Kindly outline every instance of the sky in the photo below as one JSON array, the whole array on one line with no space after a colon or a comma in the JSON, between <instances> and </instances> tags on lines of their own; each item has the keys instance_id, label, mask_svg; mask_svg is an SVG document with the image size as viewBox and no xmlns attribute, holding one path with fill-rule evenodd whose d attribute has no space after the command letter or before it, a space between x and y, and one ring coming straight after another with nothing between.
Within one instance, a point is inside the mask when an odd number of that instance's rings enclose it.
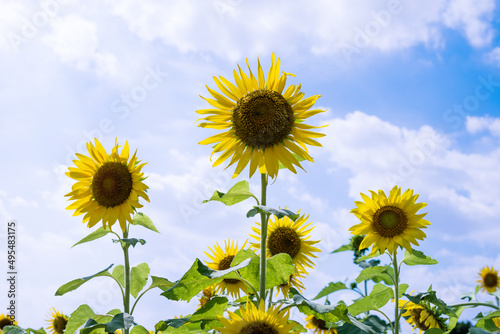
<instances>
[{"instance_id":1,"label":"sky","mask_svg":"<svg viewBox=\"0 0 500 334\"><path fill-rule=\"evenodd\" d=\"M322 146L309 149L315 163L304 163L296 175L283 169L268 191L268 205L308 213L315 227L310 240L321 240L316 267L305 281L305 297L314 297L329 281L353 281L359 273L350 253L329 254L349 240L348 228L358 222L350 211L361 192L382 189L387 192L395 185L413 189L427 205L428 235L418 248L441 263L430 267L405 267L401 278L415 291L426 291L430 284L447 303L458 303L462 294L473 290L481 267L499 267L500 205L500 62L498 1L436 0L346 1L251 1L245 0L175 1L133 0L79 1L74 0L18 1L0 1L0 149L2 153L0 193L1 255L7 273L6 244L7 222L17 221L18 253L18 321L22 327L41 328L52 306L68 315L84 302L100 313L120 307L118 290L103 277L61 297L53 296L58 287L72 279L87 276L122 261L120 249L107 238L70 248L91 231L66 208L72 181L64 174L77 153L86 154L85 143L97 137L109 151L115 140L128 143L144 162L150 200L141 211L150 217L162 234L134 227L131 234L148 242L131 250L131 265L148 262L152 274L177 281L196 259L209 260L203 252L228 238L246 241L256 220L246 218L250 200L228 208L219 203L200 204L216 190L225 191L235 183L249 178L247 169L233 180L231 168L212 167L210 147L197 144L217 131L196 127L197 111L208 106L199 96L208 96L205 84L214 89L213 75L232 79L232 70L248 61L254 70L259 58L265 72L269 68L273 51L281 60L281 70L295 74L287 84L301 84L305 96L322 95L315 105L327 111L307 120L311 125L325 125ZM140 301L134 314L136 321L151 329L160 320L195 312L197 301L175 303L159 295L160 290L152 290ZM0 313L7 309L6 282L0 283ZM338 292L330 300L353 300L353 292ZM259 193L259 178L249 179L252 191ZM464 319L471 319L480 309L464 312ZM481 301L492 297L479 294Z\"/></svg>"}]
</instances>

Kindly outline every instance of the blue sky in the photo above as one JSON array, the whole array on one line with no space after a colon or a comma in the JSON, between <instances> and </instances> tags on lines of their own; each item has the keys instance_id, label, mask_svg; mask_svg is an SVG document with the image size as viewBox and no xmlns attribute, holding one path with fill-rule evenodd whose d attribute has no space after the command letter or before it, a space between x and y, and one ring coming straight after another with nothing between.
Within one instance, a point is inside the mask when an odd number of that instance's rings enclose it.
<instances>
[{"instance_id":1,"label":"blue sky","mask_svg":"<svg viewBox=\"0 0 500 334\"><path fill-rule=\"evenodd\" d=\"M274 1L217 0L211 1L95 1L53 0L40 3L33 1L3 1L0 12L0 98L2 105L0 128L3 178L0 187L0 221L17 220L19 227L19 321L23 327L41 327L51 306L69 314L81 303L87 303L100 313L118 307L118 291L104 280L97 280L61 298L53 295L61 284L121 262L120 251L109 239L69 248L91 231L68 211L65 195L73 182L64 175L76 152L85 153L84 143L97 136L108 149L116 139L128 142L148 164L143 170L149 175L150 199L142 211L151 217L162 234L139 230L132 232L149 243L132 251L132 263L149 262L152 274L177 280L197 257L206 261L203 251L227 238L247 239L254 221L245 217L250 201L228 208L217 203L199 204L216 189L225 190L248 175L244 173L231 181L232 170L210 166L210 149L197 143L214 132L196 127L196 110L207 107L199 95L207 95L205 83L214 88L212 76L231 77L232 70L247 58L254 69L259 58L266 71L273 51L282 61L282 70L295 74L288 84L301 83L306 96L322 94L316 105L328 111L309 119L312 125L328 124L322 147L310 149L316 163L303 164L308 173L282 172L269 191L269 204L307 212L316 226L312 238L321 239L317 268L305 282L309 298L329 282L356 278L358 269L350 263L351 254L328 254L348 239L347 229L357 221L350 212L361 193L381 188L389 191L395 183L419 193L431 223L421 249L441 262L438 266L406 269L403 275L412 290L422 291L432 284L443 300L457 302L461 294L473 290L479 269L487 265L499 268L500 150L500 61L498 3L492 0L476 2L462 0L390 1ZM151 327L159 320L193 312L197 303L174 303L152 292L140 303L135 314L137 321ZM250 180L252 189L258 193L258 179ZM339 294L338 298L353 298L352 293ZM7 304L4 292L0 303Z\"/></svg>"}]
</instances>

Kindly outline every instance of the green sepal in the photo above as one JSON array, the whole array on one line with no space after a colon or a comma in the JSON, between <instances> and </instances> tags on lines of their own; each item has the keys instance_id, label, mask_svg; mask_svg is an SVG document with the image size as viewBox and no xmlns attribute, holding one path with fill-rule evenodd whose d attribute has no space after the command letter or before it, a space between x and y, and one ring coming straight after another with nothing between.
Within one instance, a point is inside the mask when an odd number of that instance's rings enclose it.
<instances>
[{"instance_id":1,"label":"green sepal","mask_svg":"<svg viewBox=\"0 0 500 334\"><path fill-rule=\"evenodd\" d=\"M416 250L412 249L412 254L405 250L405 254L404 258L402 262L409 266L420 265L429 265L438 264L438 261L430 257L425 255L423 252Z\"/></svg>"},{"instance_id":2,"label":"green sepal","mask_svg":"<svg viewBox=\"0 0 500 334\"><path fill-rule=\"evenodd\" d=\"M324 297L334 292L341 290L348 289L348 287L342 282L331 282L319 292L317 296L312 299L312 300L316 300L320 298Z\"/></svg>"},{"instance_id":3,"label":"green sepal","mask_svg":"<svg viewBox=\"0 0 500 334\"><path fill-rule=\"evenodd\" d=\"M258 205L253 207L254 208L247 212L247 218L253 217L259 213L271 214L275 215L278 219L280 219L286 216L295 221L300 217L300 215L286 209L277 209L266 206Z\"/></svg>"},{"instance_id":4,"label":"green sepal","mask_svg":"<svg viewBox=\"0 0 500 334\"><path fill-rule=\"evenodd\" d=\"M208 267L198 259L196 259L192 266L174 286L161 294L171 300L184 300L188 301L198 293L208 286L213 284L217 284L225 278L239 279L235 271L239 270L249 265L251 261L248 259L237 265L226 270L217 271Z\"/></svg>"},{"instance_id":5,"label":"green sepal","mask_svg":"<svg viewBox=\"0 0 500 334\"><path fill-rule=\"evenodd\" d=\"M388 265L386 266L378 266L370 267L363 269L359 275L356 279L356 281L358 284L364 281L364 280L371 279L374 277L378 276L383 273L386 273L389 267Z\"/></svg>"},{"instance_id":6,"label":"green sepal","mask_svg":"<svg viewBox=\"0 0 500 334\"><path fill-rule=\"evenodd\" d=\"M142 213L138 212L134 216L132 220L132 224L135 225L139 225L158 233L160 233L155 226L150 218Z\"/></svg>"},{"instance_id":7,"label":"green sepal","mask_svg":"<svg viewBox=\"0 0 500 334\"><path fill-rule=\"evenodd\" d=\"M123 245L121 246L128 245L132 245L135 249L136 244L139 243L142 245L143 245L147 242L143 239L131 238L122 238L120 239L113 239L113 242L116 243L120 242Z\"/></svg>"},{"instance_id":8,"label":"green sepal","mask_svg":"<svg viewBox=\"0 0 500 334\"><path fill-rule=\"evenodd\" d=\"M258 204L258 200L249 189L249 183L245 180L237 183L229 189L227 193L224 193L216 190L212 196L209 200L204 200L203 203L206 203L210 201L218 201L228 206L232 206L233 205L241 202L251 197L255 198Z\"/></svg>"},{"instance_id":9,"label":"green sepal","mask_svg":"<svg viewBox=\"0 0 500 334\"><path fill-rule=\"evenodd\" d=\"M68 292L72 291L76 289L91 279L96 277L105 276L111 277L111 275L108 271L113 265L112 263L109 267L93 275L73 280L59 287L55 294L55 296L61 296Z\"/></svg>"},{"instance_id":10,"label":"green sepal","mask_svg":"<svg viewBox=\"0 0 500 334\"><path fill-rule=\"evenodd\" d=\"M227 307L228 299L224 297L212 297L203 307L198 310L191 316L189 320L190 322L201 321L217 320L218 319L217 315L222 316Z\"/></svg>"},{"instance_id":11,"label":"green sepal","mask_svg":"<svg viewBox=\"0 0 500 334\"><path fill-rule=\"evenodd\" d=\"M97 329L104 329L104 331L110 333L114 333L116 330L124 328L128 329L133 325L135 325L133 316L128 314L120 313L112 317L111 321L104 323L99 323L93 319L88 319L84 326L80 331L80 334L89 334L93 331Z\"/></svg>"},{"instance_id":12,"label":"green sepal","mask_svg":"<svg viewBox=\"0 0 500 334\"><path fill-rule=\"evenodd\" d=\"M293 297L294 304L299 310L301 312L307 315L314 315L318 319L324 320L326 322L331 322L331 323L340 321L340 320L348 322L350 321L347 315L347 308L345 304L341 303L334 306L330 305L317 304L307 299L300 294L295 288L291 287L290 289L290 293Z\"/></svg>"},{"instance_id":13,"label":"green sepal","mask_svg":"<svg viewBox=\"0 0 500 334\"><path fill-rule=\"evenodd\" d=\"M98 229L92 232L88 235L76 243L72 246L70 247L75 247L76 245L81 244L95 240L100 238L112 232L109 230L107 230L102 227L99 227Z\"/></svg>"},{"instance_id":14,"label":"green sepal","mask_svg":"<svg viewBox=\"0 0 500 334\"><path fill-rule=\"evenodd\" d=\"M130 292L133 297L137 298L138 293L142 290L147 283L148 278L150 271L150 269L147 263L141 263L131 269L130 286Z\"/></svg>"}]
</instances>

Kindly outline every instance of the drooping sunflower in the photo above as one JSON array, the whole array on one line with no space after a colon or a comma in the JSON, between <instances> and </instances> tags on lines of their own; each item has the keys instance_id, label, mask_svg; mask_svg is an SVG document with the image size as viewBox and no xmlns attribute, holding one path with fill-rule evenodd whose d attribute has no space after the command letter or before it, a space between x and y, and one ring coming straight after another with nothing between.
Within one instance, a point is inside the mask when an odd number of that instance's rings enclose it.
<instances>
[{"instance_id":1,"label":"drooping sunflower","mask_svg":"<svg viewBox=\"0 0 500 334\"><path fill-rule=\"evenodd\" d=\"M202 295L199 299L199 303L198 309L202 308L203 307L210 301L212 297L216 296L215 289L214 285L207 287L202 291Z\"/></svg>"},{"instance_id":2,"label":"drooping sunflower","mask_svg":"<svg viewBox=\"0 0 500 334\"><path fill-rule=\"evenodd\" d=\"M336 326L335 324L327 325L327 324L324 320L318 319L313 315L309 315L305 320L307 321L306 328L310 329L314 332L312 333L323 334L337 334Z\"/></svg>"},{"instance_id":3,"label":"drooping sunflower","mask_svg":"<svg viewBox=\"0 0 500 334\"><path fill-rule=\"evenodd\" d=\"M247 240L240 249L238 246L238 240L235 246L235 240L227 239L223 250L217 242L213 250L209 247L212 254L205 252L205 253L213 262L210 263L206 261L205 262L209 268L216 270L224 270L229 269L232 262L239 250L245 248ZM247 294L247 287L241 280L226 278L215 287L216 294L220 294L227 290L227 293L233 297L238 298L240 297L240 289Z\"/></svg>"},{"instance_id":4,"label":"drooping sunflower","mask_svg":"<svg viewBox=\"0 0 500 334\"><path fill-rule=\"evenodd\" d=\"M301 215L295 222L286 216L280 219L275 216L274 221L270 218L269 221L267 235L267 257L271 257L280 253L286 253L290 255L296 268L296 273L302 272L307 275L306 267L313 268L314 264L310 258L318 258L313 252L320 252L320 249L312 246L320 241L310 241L310 232L315 228L309 226L313 223L307 223L309 216ZM258 227L251 227L256 234L250 236L258 242L250 244L253 248L260 249L261 238L260 240L261 231L260 223L257 222Z\"/></svg>"},{"instance_id":5,"label":"drooping sunflower","mask_svg":"<svg viewBox=\"0 0 500 334\"><path fill-rule=\"evenodd\" d=\"M55 310L55 308L53 308L51 312L50 318L46 321L50 324L47 328L47 329L50 333L57 334L63 334L69 319L68 318L67 316L60 312Z\"/></svg>"},{"instance_id":6,"label":"drooping sunflower","mask_svg":"<svg viewBox=\"0 0 500 334\"><path fill-rule=\"evenodd\" d=\"M274 305L265 310L264 300L261 300L258 309L252 302L247 302L246 307L240 306L240 316L232 312L228 311L229 319L227 319L218 315L218 319L222 323L223 327L219 328L213 328L224 334L258 334L262 333L271 334L288 334L295 325L292 323L288 324L289 310L280 313L278 305Z\"/></svg>"},{"instance_id":7,"label":"drooping sunflower","mask_svg":"<svg viewBox=\"0 0 500 334\"><path fill-rule=\"evenodd\" d=\"M488 293L492 293L496 291L500 286L500 280L498 275L498 271L496 269L495 271L493 267L489 268L490 267L485 267L479 272L480 278L477 282L480 283L480 287L481 287L483 291L487 291Z\"/></svg>"},{"instance_id":8,"label":"drooping sunflower","mask_svg":"<svg viewBox=\"0 0 500 334\"><path fill-rule=\"evenodd\" d=\"M412 325L413 329L418 329L420 334L425 331L431 328L438 328L445 331L448 329L445 323L445 319L442 318L440 313L436 307L431 307L426 301L422 301L421 304L416 304L410 301L403 300L399 300L399 305L398 305L401 310L401 312L405 311L407 312L401 314L411 326Z\"/></svg>"},{"instance_id":9,"label":"drooping sunflower","mask_svg":"<svg viewBox=\"0 0 500 334\"><path fill-rule=\"evenodd\" d=\"M413 190L409 189L402 194L400 187L395 186L389 193L389 197L381 190L377 193L370 190L371 198L361 192L364 202L358 201L355 202L357 208L351 210L362 223L353 226L348 230L357 235L366 235L359 247L362 248L367 248L373 245L372 254L380 250L381 254L387 249L392 255L399 245L412 253L411 244L419 245L416 239L423 240L427 235L421 230L431 223L423 219L426 213L421 214L417 214L417 211L425 207L426 203L416 203L418 196L417 194L413 195Z\"/></svg>"},{"instance_id":10,"label":"drooping sunflower","mask_svg":"<svg viewBox=\"0 0 500 334\"><path fill-rule=\"evenodd\" d=\"M283 72L280 76L280 58L276 60L273 52L271 65L266 80L259 60L257 70L257 78L253 75L247 58L246 62L249 70L249 75L245 74L238 64L238 71L233 70L235 85L223 77L214 77L215 83L222 93L218 93L207 86L207 90L214 99L202 97L214 108L197 110L198 114L207 115L199 125L201 127L212 128L227 131L212 136L200 142L200 144L216 144L212 153L223 152L212 166L217 166L232 156L228 167L238 162L233 177L236 177L250 163L250 178L259 166L259 173L267 173L274 178L278 173L280 163L296 174L294 165L303 169L293 152L302 159L314 162L307 150L306 145L323 146L314 139L325 135L311 130L319 127L308 125L304 123L309 117L325 111L320 109L309 110L321 95L315 95L303 100L304 94L301 90L301 85L291 85L285 90L287 76L292 74Z\"/></svg>"},{"instance_id":11,"label":"drooping sunflower","mask_svg":"<svg viewBox=\"0 0 500 334\"><path fill-rule=\"evenodd\" d=\"M15 319L14 321L8 316L2 313L0 316L0 334L4 332L3 331L4 327L18 325L17 321Z\"/></svg>"},{"instance_id":12,"label":"drooping sunflower","mask_svg":"<svg viewBox=\"0 0 500 334\"><path fill-rule=\"evenodd\" d=\"M302 271L299 270L290 276L289 282L288 280L287 282L277 286L276 297L278 296L280 292L284 297L285 298L289 298L289 291L291 287L295 287L298 291L302 293L302 290L306 288L304 287L303 283L299 280L305 277L306 273Z\"/></svg>"},{"instance_id":13,"label":"drooping sunflower","mask_svg":"<svg viewBox=\"0 0 500 334\"><path fill-rule=\"evenodd\" d=\"M91 142L87 143L88 156L76 153L78 160L74 160L76 167L70 167L66 175L77 181L72 187L72 191L64 196L75 201L66 208L70 210L75 210L74 216L84 214L83 221L90 228L102 220L103 227L110 227L118 221L123 232L126 228L126 222L132 222L132 214L144 205L139 203L139 196L150 202L146 192L149 187L143 183L144 177L141 170L146 163L141 163L137 160L136 151L129 160L129 146L127 141L120 153L119 146L116 141L111 153L109 155L99 141L95 138L95 147Z\"/></svg>"}]
</instances>

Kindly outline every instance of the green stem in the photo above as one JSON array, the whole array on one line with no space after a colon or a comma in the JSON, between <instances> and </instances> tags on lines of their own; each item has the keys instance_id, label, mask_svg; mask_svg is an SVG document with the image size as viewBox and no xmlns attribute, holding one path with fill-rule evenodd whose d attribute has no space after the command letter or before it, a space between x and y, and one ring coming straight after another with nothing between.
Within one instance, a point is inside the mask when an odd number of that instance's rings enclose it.
<instances>
[{"instance_id":1,"label":"green stem","mask_svg":"<svg viewBox=\"0 0 500 334\"><path fill-rule=\"evenodd\" d=\"M273 286L270 290L269 296L268 307L269 309L272 305L272 296L274 291L274 287Z\"/></svg>"},{"instance_id":2,"label":"green stem","mask_svg":"<svg viewBox=\"0 0 500 334\"><path fill-rule=\"evenodd\" d=\"M392 331L394 332L394 327L390 319L383 311L379 310L373 310L379 312L383 315L384 315L386 319L387 319Z\"/></svg>"},{"instance_id":3,"label":"green stem","mask_svg":"<svg viewBox=\"0 0 500 334\"><path fill-rule=\"evenodd\" d=\"M397 249L395 249L394 252L393 263L394 271L395 301L395 305L394 332L395 334L399 334L399 281L399 267L397 261Z\"/></svg>"},{"instance_id":4,"label":"green stem","mask_svg":"<svg viewBox=\"0 0 500 334\"><path fill-rule=\"evenodd\" d=\"M124 309L124 313L129 314L130 314L130 265L128 249L129 249L129 244L122 244L122 248L124 253L124 258L125 282L125 288ZM128 226L123 234L123 238L128 238ZM124 329L124 334L128 334L129 330L125 328Z\"/></svg>"},{"instance_id":5,"label":"green stem","mask_svg":"<svg viewBox=\"0 0 500 334\"><path fill-rule=\"evenodd\" d=\"M261 238L260 261L260 293L259 304L261 300L265 301L266 297L266 266L267 244L267 233L268 217L266 213L261 213ZM267 175L264 172L261 176L261 205L266 206Z\"/></svg>"},{"instance_id":6,"label":"green stem","mask_svg":"<svg viewBox=\"0 0 500 334\"><path fill-rule=\"evenodd\" d=\"M447 305L451 308L451 307L455 307L468 306L470 307L485 306L493 308L497 310L500 310L500 307L498 307L492 304L477 302L473 302L471 303L463 303L451 305Z\"/></svg>"}]
</instances>

